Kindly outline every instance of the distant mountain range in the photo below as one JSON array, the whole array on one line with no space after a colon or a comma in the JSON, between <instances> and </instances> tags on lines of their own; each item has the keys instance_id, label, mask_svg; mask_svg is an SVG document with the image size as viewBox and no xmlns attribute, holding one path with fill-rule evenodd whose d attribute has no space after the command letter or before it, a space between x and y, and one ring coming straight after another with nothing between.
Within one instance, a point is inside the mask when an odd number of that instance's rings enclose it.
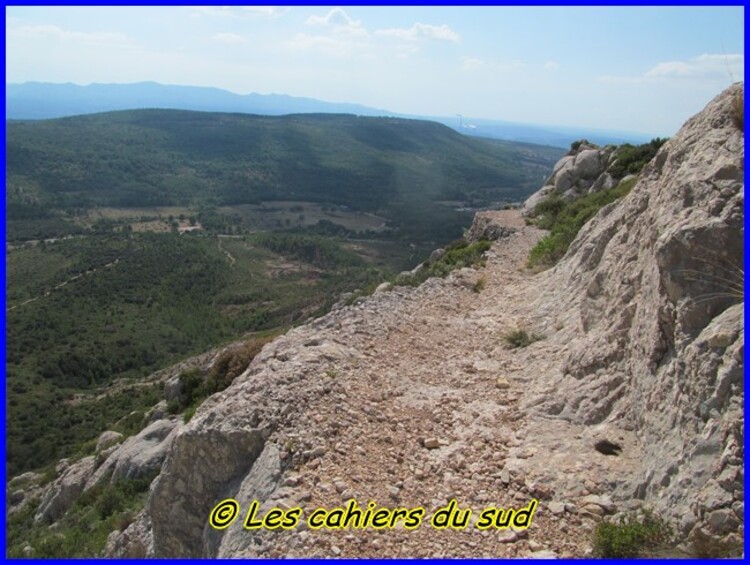
<instances>
[{"instance_id":1,"label":"distant mountain range","mask_svg":"<svg viewBox=\"0 0 750 565\"><path fill-rule=\"evenodd\" d=\"M85 85L29 82L21 84L6 84L6 119L27 120L46 119L120 110L152 108L273 115L305 113L329 113L425 119L436 121L467 135L569 148L571 142L583 138L599 144L641 143L649 140L650 136L636 133L571 127L545 126L475 118L406 115L350 103L333 103L314 99L277 94L266 95L254 93L243 95L212 87L165 85L153 82L145 82L126 84L95 84Z\"/></svg>"}]
</instances>

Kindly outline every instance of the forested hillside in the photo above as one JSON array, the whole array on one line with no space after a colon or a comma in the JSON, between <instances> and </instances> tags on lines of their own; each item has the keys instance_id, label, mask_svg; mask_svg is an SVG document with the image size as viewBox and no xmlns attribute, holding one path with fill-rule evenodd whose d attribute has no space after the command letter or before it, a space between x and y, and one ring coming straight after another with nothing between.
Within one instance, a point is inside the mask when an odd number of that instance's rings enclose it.
<instances>
[{"instance_id":1,"label":"forested hillside","mask_svg":"<svg viewBox=\"0 0 750 565\"><path fill-rule=\"evenodd\" d=\"M426 211L437 212L443 226L461 215L454 208L488 205L492 202L519 200L535 187L561 153L560 149L464 137L442 125L424 121L344 115L296 115L276 117L163 110L117 112L35 122L10 122L7 126L7 199L11 238L18 220L43 222L58 234L76 232L74 215L96 206L123 207L186 206L195 207L232 206L282 200L303 201L344 206L356 211L377 212L414 237L440 238L440 233L422 222ZM450 201L447 207L436 203Z\"/></svg>"}]
</instances>

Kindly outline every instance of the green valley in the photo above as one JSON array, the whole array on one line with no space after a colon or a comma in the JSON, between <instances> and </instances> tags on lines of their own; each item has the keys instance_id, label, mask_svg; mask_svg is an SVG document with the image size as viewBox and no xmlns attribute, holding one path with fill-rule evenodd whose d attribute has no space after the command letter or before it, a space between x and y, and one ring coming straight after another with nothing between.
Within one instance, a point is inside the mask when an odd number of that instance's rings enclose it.
<instances>
[{"instance_id":1,"label":"green valley","mask_svg":"<svg viewBox=\"0 0 750 565\"><path fill-rule=\"evenodd\" d=\"M87 450L100 432L109 427L130 435L139 429L145 411L162 397L162 390L137 384L148 374L187 357L246 336L277 332L327 311L344 292L370 288L421 262L434 247L459 237L477 208L520 200L534 190L562 151L556 148L468 138L438 124L409 120L332 115L258 116L143 109L36 122L7 122L6 228L7 316L8 469L11 476Z\"/></svg>"}]
</instances>

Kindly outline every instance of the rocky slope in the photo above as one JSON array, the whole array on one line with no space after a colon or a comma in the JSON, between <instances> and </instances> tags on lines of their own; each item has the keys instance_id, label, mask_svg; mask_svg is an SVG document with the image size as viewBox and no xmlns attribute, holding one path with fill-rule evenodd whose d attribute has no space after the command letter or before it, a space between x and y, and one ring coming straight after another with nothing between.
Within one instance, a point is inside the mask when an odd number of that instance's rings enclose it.
<instances>
[{"instance_id":1,"label":"rocky slope","mask_svg":"<svg viewBox=\"0 0 750 565\"><path fill-rule=\"evenodd\" d=\"M489 234L496 238L483 268L463 269L413 288L386 289L294 330L268 344L228 389L207 399L187 425L155 415L154 423L136 438L110 448L104 440L98 458L80 460L47 490L38 520L52 520L92 481L152 472L154 460L160 462L145 511L125 531L112 533L107 551L112 556L297 556L440 557L585 556L591 553L591 531L604 516L646 506L672 522L686 544L706 539L735 544L743 539L743 296L734 282L742 275L744 138L732 121L732 99L743 87L738 84L717 98L663 147L627 197L605 208L587 224L559 265L537 276L524 268L526 256L544 232L525 225L518 211L480 213L469 235ZM243 530L242 523L251 501L260 500L262 514L273 506L286 510L299 506L307 517L315 508L343 507L352 497L364 508L371 500L384 508L426 508L420 528L314 530L304 520L292 530ZM540 501L529 529L483 530L473 527L480 511L489 506L521 508L533 499ZM465 530L438 530L428 523L432 512L452 499L475 512ZM230 497L241 505L240 517L224 530L212 530L207 520L215 505ZM519 329L545 337L523 348L512 348L503 337ZM602 454L594 446L603 439L621 446L617 456ZM74 487L55 505L66 476Z\"/></svg>"},{"instance_id":2,"label":"rocky slope","mask_svg":"<svg viewBox=\"0 0 750 565\"><path fill-rule=\"evenodd\" d=\"M637 148L631 145L599 147L585 140L574 143L568 153L556 163L550 176L539 190L533 194L523 203L522 211L525 216L533 215L535 207L546 198L554 194L565 200L572 200L584 195L610 189L634 177L633 173L648 160L664 141L658 138Z\"/></svg>"},{"instance_id":3,"label":"rocky slope","mask_svg":"<svg viewBox=\"0 0 750 565\"><path fill-rule=\"evenodd\" d=\"M536 318L542 327L558 326L570 349L553 379L538 382L526 405L567 421L593 425L604 422L632 432L643 453L640 475L635 482L623 481L616 487L620 495L644 499L679 522L680 533L693 539L707 536L722 537L743 529L743 419L744 283L743 260L744 218L744 139L734 120L734 98L743 95L743 85L736 85L711 102L704 111L690 120L644 169L634 190L621 202L607 207L583 229L560 265L538 278L540 298L535 302Z\"/></svg>"}]
</instances>

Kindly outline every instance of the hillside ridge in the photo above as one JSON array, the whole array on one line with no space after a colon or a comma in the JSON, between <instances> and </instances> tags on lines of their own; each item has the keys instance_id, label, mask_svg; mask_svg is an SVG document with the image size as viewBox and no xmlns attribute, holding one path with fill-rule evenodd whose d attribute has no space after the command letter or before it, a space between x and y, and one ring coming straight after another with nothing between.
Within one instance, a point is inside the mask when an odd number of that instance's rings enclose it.
<instances>
[{"instance_id":1,"label":"hillside ridge","mask_svg":"<svg viewBox=\"0 0 750 565\"><path fill-rule=\"evenodd\" d=\"M649 508L673 527L680 547L661 548L671 555L696 555L709 546L725 552L743 547L743 409L744 293L723 286L742 261L744 225L744 140L732 110L745 88L739 83L721 94L658 151L628 195L604 208L585 225L558 265L537 275L525 267L529 252L545 232L525 224L519 210L483 212L476 217L471 236L495 235L484 266L461 269L414 287L387 287L293 330L267 344L229 388L208 398L188 422L162 414L135 438L68 465L48 490L38 521L53 521L72 496L112 479L95 469L110 465L114 474L157 468L145 508L128 527L110 534L106 555L134 557L592 557L592 537L598 523ZM363 509L371 501L383 508L426 509L426 518L416 529L313 529L304 521L287 530L243 530L242 521L253 500L260 501L259 513L300 508L306 518L318 508L344 507L353 498ZM533 524L527 528L476 528L480 511L489 507L534 508ZM430 515L452 501L473 512L467 528L447 531L430 526ZM210 527L209 516L220 501L237 500L242 516L223 530ZM139 445L153 451L148 462L133 455ZM529 338L522 348L512 335L524 331Z\"/></svg>"}]
</instances>

